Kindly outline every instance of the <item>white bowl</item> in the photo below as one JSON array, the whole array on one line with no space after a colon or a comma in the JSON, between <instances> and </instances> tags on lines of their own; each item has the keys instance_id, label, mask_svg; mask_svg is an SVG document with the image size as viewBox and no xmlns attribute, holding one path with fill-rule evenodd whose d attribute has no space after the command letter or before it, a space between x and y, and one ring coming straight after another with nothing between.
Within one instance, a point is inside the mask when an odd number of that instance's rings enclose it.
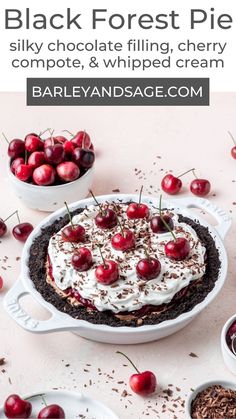
<instances>
[{"instance_id":1,"label":"white bowl","mask_svg":"<svg viewBox=\"0 0 236 419\"><path fill-rule=\"evenodd\" d=\"M236 375L236 357L231 351L228 346L226 342L226 335L229 328L234 321L236 321L236 314L235 314L230 318L228 319L223 328L221 334L221 350L224 361L226 366L230 371L231 372Z\"/></svg>"},{"instance_id":2,"label":"white bowl","mask_svg":"<svg viewBox=\"0 0 236 419\"><path fill-rule=\"evenodd\" d=\"M213 385L220 385L226 388L233 389L231 390L236 390L236 383L219 379L220 380L216 379L200 384L202 385L197 386L194 391L190 393L186 401L185 407L185 411L186 419L192 419L191 414L191 404L198 394L200 392L209 387Z\"/></svg>"},{"instance_id":3,"label":"white bowl","mask_svg":"<svg viewBox=\"0 0 236 419\"><path fill-rule=\"evenodd\" d=\"M60 185L44 186L33 185L22 181L16 178L11 171L8 163L7 169L10 182L17 197L29 208L42 211L52 212L62 207L65 200L68 203L75 201L75 197L79 200L84 199L88 194L93 182L94 167L90 168L83 176L74 181Z\"/></svg>"},{"instance_id":4,"label":"white bowl","mask_svg":"<svg viewBox=\"0 0 236 419\"><path fill-rule=\"evenodd\" d=\"M21 271L20 278L5 297L4 302L5 309L14 319L17 323L30 332L41 333L46 333L58 331L72 331L83 337L93 340L102 342L122 344L130 344L147 342L156 340L164 337L176 332L181 329L193 320L195 316L201 312L216 296L223 286L227 273L227 255L222 240L226 234L231 224L231 218L216 206L207 200L193 197L189 198L173 199L169 201L163 200L163 206L174 209L184 215L198 221L203 225L208 227L209 231L212 236L219 251L219 255L221 263L221 267L218 278L213 289L202 302L198 304L190 311L182 314L172 320L168 320L156 325L145 325L138 327L113 327L100 324L98 325L82 320L75 319L68 315L59 311L55 307L44 300L40 293L36 290L34 285L30 278L28 264L30 248L35 238L41 233L41 229L50 224L65 214L65 208L60 209L43 220L34 230L29 237L25 244L21 260ZM20 299L24 294L31 294L36 300L50 311L52 315L50 319L45 321L41 321L34 319L21 308ZM111 202L119 200L119 202L138 201L138 195L125 195L105 195L97 198L101 202ZM205 220L198 216L190 208L200 208L214 216L218 223L214 228L208 224ZM94 203L93 198L89 198L82 201L71 204L69 209L74 210L80 207L83 208ZM157 207L159 204L159 198L142 197L142 201Z\"/></svg>"}]
</instances>

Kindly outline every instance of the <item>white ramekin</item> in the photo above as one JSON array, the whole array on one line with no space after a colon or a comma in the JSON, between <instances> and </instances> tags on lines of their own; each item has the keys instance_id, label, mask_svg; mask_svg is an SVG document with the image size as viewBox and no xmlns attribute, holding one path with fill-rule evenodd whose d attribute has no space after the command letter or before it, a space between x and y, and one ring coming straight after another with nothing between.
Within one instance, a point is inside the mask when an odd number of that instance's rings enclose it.
<instances>
[{"instance_id":1,"label":"white ramekin","mask_svg":"<svg viewBox=\"0 0 236 419\"><path fill-rule=\"evenodd\" d=\"M194 391L190 393L186 401L185 408L185 413L186 419L192 419L191 414L191 405L193 400L195 399L199 392L200 392L209 387L213 385L220 385L226 388L233 389L231 390L236 390L236 383L219 379L220 380L217 379L206 382L205 382L200 385L196 387Z\"/></svg>"},{"instance_id":2,"label":"white ramekin","mask_svg":"<svg viewBox=\"0 0 236 419\"><path fill-rule=\"evenodd\" d=\"M94 169L92 166L86 173L75 181L66 183L61 185L43 186L33 185L22 181L16 178L12 172L11 172L9 164L7 165L8 177L13 189L17 197L29 208L42 211L52 212L62 207L65 200L68 203L74 202L75 197L78 201L87 197L92 186Z\"/></svg>"},{"instance_id":3,"label":"white ramekin","mask_svg":"<svg viewBox=\"0 0 236 419\"><path fill-rule=\"evenodd\" d=\"M163 206L174 210L194 220L207 227L219 251L219 256L221 263L221 267L218 278L213 289L202 302L198 304L190 311L186 312L171 320L163 321L162 323L153 325L145 325L138 327L113 327L101 324L93 324L87 321L75 319L68 315L59 311L55 307L44 300L40 293L36 290L34 285L30 278L28 264L30 248L34 240L41 233L41 229L51 224L65 214L65 208L60 209L43 220L34 230L29 237L24 246L21 261L21 273L19 279L5 297L4 302L5 309L17 323L30 332L39 333L48 333L58 331L72 331L83 337L100 342L123 344L130 344L147 342L157 340L172 334L181 329L188 324L217 296L224 284L227 273L227 255L222 241L231 225L231 218L218 207L207 200L195 197L187 198L167 200L163 200ZM52 315L50 319L43 321L36 320L23 310L20 303L20 298L26 294L31 294L36 300L50 311ZM99 202L119 202L138 201L138 195L129 195L118 194L114 195L105 195L97 198ZM214 228L202 218L197 215L191 208L199 208L206 212L210 213L217 220L217 224ZM93 198L89 198L70 205L70 209L74 210L78 208L83 208L94 203ZM159 197L153 198L143 196L142 201L156 207L159 205Z\"/></svg>"},{"instance_id":4,"label":"white ramekin","mask_svg":"<svg viewBox=\"0 0 236 419\"><path fill-rule=\"evenodd\" d=\"M221 350L225 365L230 371L232 373L236 375L236 357L229 348L226 342L226 335L228 330L234 321L236 321L236 314L234 314L231 318L230 317L224 325L221 334Z\"/></svg>"}]
</instances>

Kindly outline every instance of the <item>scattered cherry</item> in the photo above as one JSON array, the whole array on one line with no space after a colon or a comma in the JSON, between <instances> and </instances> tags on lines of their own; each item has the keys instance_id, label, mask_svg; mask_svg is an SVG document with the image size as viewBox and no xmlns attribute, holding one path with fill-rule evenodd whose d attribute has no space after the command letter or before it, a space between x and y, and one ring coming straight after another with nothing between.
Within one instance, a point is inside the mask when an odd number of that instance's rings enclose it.
<instances>
[{"instance_id":1,"label":"scattered cherry","mask_svg":"<svg viewBox=\"0 0 236 419\"><path fill-rule=\"evenodd\" d=\"M21 399L18 395L14 394L11 394L6 400L4 404L4 412L6 417L11 419L16 418L29 418L31 414L32 410L32 406L30 402L26 400Z\"/></svg>"},{"instance_id":2,"label":"scattered cherry","mask_svg":"<svg viewBox=\"0 0 236 419\"><path fill-rule=\"evenodd\" d=\"M132 391L139 395L143 396L147 396L155 392L156 391L157 383L156 377L153 372L150 371L140 372L128 356L123 353L119 351L115 352L119 354L120 354L126 358L131 364L133 366L137 373L132 375L131 376L129 380L130 388L131 386Z\"/></svg>"},{"instance_id":3,"label":"scattered cherry","mask_svg":"<svg viewBox=\"0 0 236 419\"><path fill-rule=\"evenodd\" d=\"M140 190L139 198L139 202L137 203L130 203L126 211L128 219L141 219L148 218L149 216L149 209L147 205L142 203L141 204L141 199L143 187L143 185Z\"/></svg>"},{"instance_id":4,"label":"scattered cherry","mask_svg":"<svg viewBox=\"0 0 236 419\"><path fill-rule=\"evenodd\" d=\"M181 190L182 186L182 182L180 178L194 169L192 169L185 172L177 177L171 174L167 174L162 180L161 185L162 189L167 193L172 195L176 194Z\"/></svg>"},{"instance_id":5,"label":"scattered cherry","mask_svg":"<svg viewBox=\"0 0 236 419\"><path fill-rule=\"evenodd\" d=\"M146 280L151 280L159 276L159 275L161 271L161 266L160 262L157 258L151 257L147 254L146 253L146 258L140 259L136 267L137 276L141 279Z\"/></svg>"},{"instance_id":6,"label":"scattered cherry","mask_svg":"<svg viewBox=\"0 0 236 419\"><path fill-rule=\"evenodd\" d=\"M211 186L210 182L206 179L203 179L197 178L193 180L190 185L190 189L193 194L197 196L205 196L210 192Z\"/></svg>"},{"instance_id":7,"label":"scattered cherry","mask_svg":"<svg viewBox=\"0 0 236 419\"><path fill-rule=\"evenodd\" d=\"M12 217L12 216L16 214L18 219L19 222L19 220L18 211L15 211L5 219L0 218L0 237L4 236L6 234L7 230L7 228L6 221Z\"/></svg>"},{"instance_id":8,"label":"scattered cherry","mask_svg":"<svg viewBox=\"0 0 236 419\"><path fill-rule=\"evenodd\" d=\"M44 150L45 158L48 163L54 164L56 165L60 163L64 160L65 154L63 145L58 143L54 145L46 147Z\"/></svg>"},{"instance_id":9,"label":"scattered cherry","mask_svg":"<svg viewBox=\"0 0 236 419\"><path fill-rule=\"evenodd\" d=\"M135 245L135 238L134 233L130 230L126 228L122 228L122 229L121 233L117 233L112 237L111 242L112 246L115 250L122 251L126 251L134 247Z\"/></svg>"},{"instance_id":10,"label":"scattered cherry","mask_svg":"<svg viewBox=\"0 0 236 419\"><path fill-rule=\"evenodd\" d=\"M186 238L182 237L178 237L173 240L169 241L165 246L165 253L167 257L174 260L179 261L186 259L189 255L190 251L190 246L189 242Z\"/></svg>"},{"instance_id":11,"label":"scattered cherry","mask_svg":"<svg viewBox=\"0 0 236 419\"><path fill-rule=\"evenodd\" d=\"M52 404L52 405L45 406L39 413L38 415L38 419L65 419L65 414L64 410L60 406L56 404Z\"/></svg>"},{"instance_id":12,"label":"scattered cherry","mask_svg":"<svg viewBox=\"0 0 236 419\"><path fill-rule=\"evenodd\" d=\"M95 223L97 226L98 227L102 229L110 229L116 226L117 224L117 217L116 212L109 208L105 208L103 209L97 200L95 196L91 190L90 191L90 192L99 208L99 212L96 216L95 219Z\"/></svg>"},{"instance_id":13,"label":"scattered cherry","mask_svg":"<svg viewBox=\"0 0 236 419\"><path fill-rule=\"evenodd\" d=\"M63 162L58 165L56 169L59 178L66 182L71 182L79 178L80 172L79 167L73 162L67 161L69 162Z\"/></svg>"},{"instance_id":14,"label":"scattered cherry","mask_svg":"<svg viewBox=\"0 0 236 419\"><path fill-rule=\"evenodd\" d=\"M3 283L4 285L3 280L3 279L0 275L0 291L3 287Z\"/></svg>"},{"instance_id":15,"label":"scattered cherry","mask_svg":"<svg viewBox=\"0 0 236 419\"><path fill-rule=\"evenodd\" d=\"M32 224L25 222L27 223L22 223L18 224L13 228L12 233L13 235L18 241L25 242L33 230L33 228Z\"/></svg>"},{"instance_id":16,"label":"scattered cherry","mask_svg":"<svg viewBox=\"0 0 236 419\"><path fill-rule=\"evenodd\" d=\"M236 158L236 142L231 132L229 130L228 133L230 136L234 144L233 148L231 150L231 155L235 160Z\"/></svg>"},{"instance_id":17,"label":"scattered cherry","mask_svg":"<svg viewBox=\"0 0 236 419\"><path fill-rule=\"evenodd\" d=\"M85 239L85 231L84 227L78 224L79 225L74 225L72 219L71 214L68 207L68 205L65 201L65 204L69 218L70 222L70 225L66 226L62 231L62 235L63 241L68 242L74 242L78 243L79 242L83 242Z\"/></svg>"},{"instance_id":18,"label":"scattered cherry","mask_svg":"<svg viewBox=\"0 0 236 419\"><path fill-rule=\"evenodd\" d=\"M86 271L91 267L92 263L92 255L90 251L90 250L85 247L81 247L81 248L75 250L72 256L72 260L71 260L73 268L80 272Z\"/></svg>"},{"instance_id":19,"label":"scattered cherry","mask_svg":"<svg viewBox=\"0 0 236 419\"><path fill-rule=\"evenodd\" d=\"M28 161L28 165L29 165L34 169L44 164L45 162L45 156L43 151L35 151L29 156Z\"/></svg>"},{"instance_id":20,"label":"scattered cherry","mask_svg":"<svg viewBox=\"0 0 236 419\"><path fill-rule=\"evenodd\" d=\"M72 160L79 166L87 169L92 167L94 163L95 159L95 155L93 151L92 150L88 150L81 148L75 148L72 153Z\"/></svg>"},{"instance_id":21,"label":"scattered cherry","mask_svg":"<svg viewBox=\"0 0 236 419\"><path fill-rule=\"evenodd\" d=\"M33 173L33 179L36 184L40 186L45 186L52 185L55 181L56 176L56 172L54 168L51 165L47 164L43 164L35 169Z\"/></svg>"},{"instance_id":22,"label":"scattered cherry","mask_svg":"<svg viewBox=\"0 0 236 419\"><path fill-rule=\"evenodd\" d=\"M172 231L174 227L174 224L172 219L169 215L165 214L162 216L165 222L165 224L164 225L164 223L160 215L156 215L151 218L150 222L150 226L153 232L156 233L160 234L165 233L169 231L165 225L166 224L168 224L169 227Z\"/></svg>"},{"instance_id":23,"label":"scattered cherry","mask_svg":"<svg viewBox=\"0 0 236 419\"><path fill-rule=\"evenodd\" d=\"M33 173L33 168L29 164L25 164L25 163L17 166L15 172L15 176L20 180L25 182L29 180L31 177Z\"/></svg>"},{"instance_id":24,"label":"scattered cherry","mask_svg":"<svg viewBox=\"0 0 236 419\"><path fill-rule=\"evenodd\" d=\"M31 152L39 151L43 150L44 146L44 142L41 140L40 136L34 133L29 133L31 134L26 135L25 140L25 148L28 152L33 153Z\"/></svg>"},{"instance_id":25,"label":"scattered cherry","mask_svg":"<svg viewBox=\"0 0 236 419\"><path fill-rule=\"evenodd\" d=\"M25 161L23 157L19 157L15 159L12 162L10 167L13 174L15 174L16 169L19 165L24 164Z\"/></svg>"},{"instance_id":26,"label":"scattered cherry","mask_svg":"<svg viewBox=\"0 0 236 419\"><path fill-rule=\"evenodd\" d=\"M109 285L115 282L119 277L119 270L118 265L115 261L111 260L105 260L102 254L100 246L98 246L103 263L96 268L95 273L96 278L98 282L104 285Z\"/></svg>"}]
</instances>

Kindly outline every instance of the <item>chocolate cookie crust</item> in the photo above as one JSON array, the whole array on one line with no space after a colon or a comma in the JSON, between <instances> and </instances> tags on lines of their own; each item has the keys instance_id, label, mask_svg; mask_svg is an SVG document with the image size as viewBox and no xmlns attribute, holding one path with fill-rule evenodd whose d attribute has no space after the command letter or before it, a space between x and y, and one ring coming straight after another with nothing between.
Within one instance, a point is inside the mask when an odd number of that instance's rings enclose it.
<instances>
[{"instance_id":1,"label":"chocolate cookie crust","mask_svg":"<svg viewBox=\"0 0 236 419\"><path fill-rule=\"evenodd\" d=\"M30 249L29 266L30 277L34 284L38 292L42 295L45 300L53 305L59 310L68 314L74 318L88 321L95 324L105 324L114 327L126 326L137 327L140 325L151 325L158 324L164 321L173 319L185 312L192 310L194 306L203 301L208 294L214 287L219 274L221 264L219 258L219 253L214 241L207 228L194 221L189 218L179 215L179 220L188 224L195 230L199 238L206 248L207 261L206 266L206 273L200 282L190 285L186 296L174 302L173 301L166 305L166 310L159 314L152 314L142 319L142 322L137 322L137 319L129 321L120 320L111 311L88 311L85 307L79 306L72 306L66 299L62 299L50 285L46 281L46 263L48 246L50 238L58 231L70 221L67 214L50 225L42 229L41 233L34 241ZM84 209L78 209L72 213L73 216L82 212Z\"/></svg>"}]
</instances>

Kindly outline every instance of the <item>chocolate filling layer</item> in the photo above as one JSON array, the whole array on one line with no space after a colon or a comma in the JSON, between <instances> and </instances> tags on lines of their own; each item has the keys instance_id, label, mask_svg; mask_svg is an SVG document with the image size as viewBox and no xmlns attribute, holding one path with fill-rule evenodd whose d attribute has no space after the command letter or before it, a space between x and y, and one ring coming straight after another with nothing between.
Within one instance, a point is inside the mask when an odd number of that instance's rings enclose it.
<instances>
[{"instance_id":1,"label":"chocolate filling layer","mask_svg":"<svg viewBox=\"0 0 236 419\"><path fill-rule=\"evenodd\" d=\"M188 288L188 292L180 299L174 300L165 306L165 309L159 313L155 312L141 318L137 317L129 319L119 318L109 311L105 311L101 312L93 310L89 310L85 307L71 305L67 299L59 296L52 286L46 282L46 265L48 246L51 236L58 231L69 222L68 215L64 216L52 224L42 229L41 233L34 241L30 250L29 266L30 276L36 288L46 301L52 304L59 310L66 313L75 318L85 320L95 324L106 324L114 327L125 326L137 327L141 325L151 325L160 323L166 320L170 320L175 318L181 314L190 311L197 304L204 300L207 295L213 288L218 277L221 264L219 258L219 253L214 241L207 228L192 220L179 214L179 220L189 224L196 232L199 238L206 247L207 262L206 265L206 272L203 278L195 283L191 284ZM84 209L77 209L72 215L81 213Z\"/></svg>"}]
</instances>

